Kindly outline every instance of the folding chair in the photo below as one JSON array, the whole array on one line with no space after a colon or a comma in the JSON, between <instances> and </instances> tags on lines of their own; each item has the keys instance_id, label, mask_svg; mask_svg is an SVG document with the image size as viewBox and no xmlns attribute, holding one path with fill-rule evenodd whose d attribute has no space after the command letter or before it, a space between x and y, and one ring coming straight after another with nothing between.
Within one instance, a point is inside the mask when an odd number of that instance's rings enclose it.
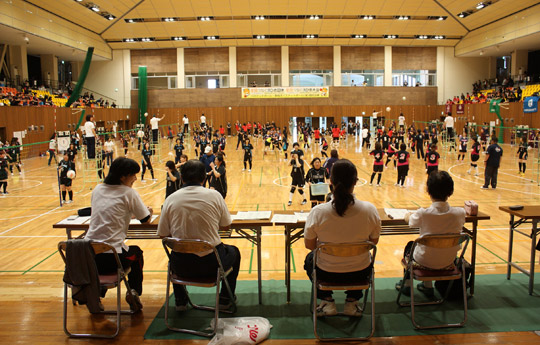
<instances>
[{"instance_id":1,"label":"folding chair","mask_svg":"<svg viewBox=\"0 0 540 345\"><path fill-rule=\"evenodd\" d=\"M214 336L217 330L219 311L219 300L220 284L222 280L228 291L232 306L231 310L223 310L222 312L233 314L236 310L236 306L233 294L226 278L232 271L232 267L225 271L218 253L216 247L206 241L195 239L183 240L167 237L162 240L164 248L169 259L167 277L167 282L165 308L165 323L168 329L173 331L197 335L199 336L210 337ZM189 304L195 309L210 311L214 311L214 327L212 332L206 332L188 329L174 327L169 324L169 309L170 287L170 283L181 285L185 289ZM216 258L218 265L217 271L215 277L201 278L190 278L179 275L173 272L171 266L171 252L191 254L200 253L199 252L212 251ZM192 302L185 286L209 287L207 288L216 287L215 298L215 307L199 305Z\"/></svg>"},{"instance_id":2,"label":"folding chair","mask_svg":"<svg viewBox=\"0 0 540 345\"><path fill-rule=\"evenodd\" d=\"M464 319L459 323L451 323L428 326L420 326L415 320L415 306L442 304L446 300L455 280L459 280L464 276L465 268L465 262L464 257L470 238L467 234L463 233L459 234L433 235L427 235L420 237L415 240L411 249L410 260L402 258L402 265L405 270L402 286L398 294L397 300L398 306L411 306L412 324L418 329L446 328L451 327L461 327L467 322L467 296L465 279L462 279L463 300L464 308ZM419 244L427 247L436 248L449 248L464 244L462 247L459 257L453 270L431 270L414 268L413 262L414 252ZM414 280L425 281L439 281L446 280L451 281L443 297L437 300L419 303L414 301ZM400 302L400 298L405 288L405 280L411 277L410 292L411 302Z\"/></svg>"},{"instance_id":3,"label":"folding chair","mask_svg":"<svg viewBox=\"0 0 540 345\"><path fill-rule=\"evenodd\" d=\"M375 328L375 312L374 273L374 268L370 277L361 280L353 281L346 283L336 283L317 279L316 267L319 259L320 253L340 257L351 257L360 255L372 251L370 264L372 267L375 260L377 249L376 245L368 240L363 242L355 243L332 244L330 243L319 243L314 252L313 282L312 297L312 308L314 329L314 333L319 341L352 340L359 341L366 340L373 336ZM346 337L326 338L320 337L317 331L317 289L322 290L365 290L364 295L363 304L361 310L365 312L370 286L371 288L371 331L367 337ZM337 314L341 316L345 316L342 312Z\"/></svg>"},{"instance_id":4,"label":"folding chair","mask_svg":"<svg viewBox=\"0 0 540 345\"><path fill-rule=\"evenodd\" d=\"M116 314L116 330L114 334L73 333L68 330L67 325L67 321L68 313L67 309L68 299L68 287L73 287L64 282L63 320L63 326L65 334L73 338L113 338L117 336L120 330L121 314L134 314L136 311L121 309L121 280L126 284L127 292L131 296L131 289L126 278L130 270L129 269L125 270L123 269L117 252L114 247L104 242L96 241L90 241L90 242L95 254L104 253L110 251L114 254L118 268L116 274L104 275L99 275L100 289L117 289L117 304L115 310L103 310L98 314ZM67 245L67 241L63 241L58 244L58 250L65 264L68 264L65 253Z\"/></svg>"}]
</instances>

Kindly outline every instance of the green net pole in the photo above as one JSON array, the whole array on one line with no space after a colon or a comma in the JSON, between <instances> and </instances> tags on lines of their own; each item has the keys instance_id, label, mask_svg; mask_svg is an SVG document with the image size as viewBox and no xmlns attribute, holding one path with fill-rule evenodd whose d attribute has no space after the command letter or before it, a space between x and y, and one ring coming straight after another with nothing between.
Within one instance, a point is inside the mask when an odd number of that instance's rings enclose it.
<instances>
[{"instance_id":1,"label":"green net pole","mask_svg":"<svg viewBox=\"0 0 540 345\"><path fill-rule=\"evenodd\" d=\"M139 66L138 74L139 80L138 102L139 108L139 124L145 123L144 115L147 111L147 66Z\"/></svg>"},{"instance_id":2,"label":"green net pole","mask_svg":"<svg viewBox=\"0 0 540 345\"><path fill-rule=\"evenodd\" d=\"M81 92L90 67L92 57L94 49L93 47L89 47L86 56L85 61L82 67L78 81L70 97L66 103L64 107L70 107L79 97Z\"/></svg>"}]
</instances>

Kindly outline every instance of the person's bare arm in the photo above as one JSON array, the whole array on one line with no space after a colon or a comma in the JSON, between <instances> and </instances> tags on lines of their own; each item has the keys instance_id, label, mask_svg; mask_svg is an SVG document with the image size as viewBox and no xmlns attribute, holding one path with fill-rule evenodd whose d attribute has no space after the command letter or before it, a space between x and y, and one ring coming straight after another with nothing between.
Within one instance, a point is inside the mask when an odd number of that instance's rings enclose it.
<instances>
[{"instance_id":1,"label":"person's bare arm","mask_svg":"<svg viewBox=\"0 0 540 345\"><path fill-rule=\"evenodd\" d=\"M317 246L317 238L313 239L310 239L304 238L305 248L310 250L314 250Z\"/></svg>"}]
</instances>

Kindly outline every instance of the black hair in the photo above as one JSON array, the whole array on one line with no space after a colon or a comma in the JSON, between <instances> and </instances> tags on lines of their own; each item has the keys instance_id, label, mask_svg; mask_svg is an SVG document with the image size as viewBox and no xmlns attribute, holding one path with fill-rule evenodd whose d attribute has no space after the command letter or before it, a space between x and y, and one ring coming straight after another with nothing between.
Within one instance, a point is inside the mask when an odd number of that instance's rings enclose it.
<instances>
[{"instance_id":1,"label":"black hair","mask_svg":"<svg viewBox=\"0 0 540 345\"><path fill-rule=\"evenodd\" d=\"M222 166L223 165L225 168L226 166L226 164L224 160L224 156L222 154L218 154L216 157L216 160L220 162Z\"/></svg>"},{"instance_id":2,"label":"black hair","mask_svg":"<svg viewBox=\"0 0 540 345\"><path fill-rule=\"evenodd\" d=\"M129 158L121 157L117 157L113 162L110 167L110 169L104 181L104 183L111 185L121 185L121 178L123 177L137 174L140 170L140 165L134 160Z\"/></svg>"},{"instance_id":3,"label":"black hair","mask_svg":"<svg viewBox=\"0 0 540 345\"><path fill-rule=\"evenodd\" d=\"M354 198L350 190L355 184L357 180L357 170L355 165L350 161L346 159L342 159L335 162L332 167L331 174L331 181L333 188L333 195L332 204L338 215L343 217L346 211L351 204L354 204Z\"/></svg>"},{"instance_id":4,"label":"black hair","mask_svg":"<svg viewBox=\"0 0 540 345\"><path fill-rule=\"evenodd\" d=\"M86 121L90 121L90 119L94 116L92 114L88 114L87 116L86 114Z\"/></svg>"},{"instance_id":5,"label":"black hair","mask_svg":"<svg viewBox=\"0 0 540 345\"><path fill-rule=\"evenodd\" d=\"M401 143L400 146L400 150L404 151L404 149L405 151L407 147L405 143Z\"/></svg>"},{"instance_id":6,"label":"black hair","mask_svg":"<svg viewBox=\"0 0 540 345\"><path fill-rule=\"evenodd\" d=\"M313 168L315 161L317 161L321 162L320 158L319 157L315 157L315 159L314 157L310 164Z\"/></svg>"},{"instance_id":7,"label":"black hair","mask_svg":"<svg viewBox=\"0 0 540 345\"><path fill-rule=\"evenodd\" d=\"M336 149L332 149L330 155L333 158L339 158L338 151Z\"/></svg>"},{"instance_id":8,"label":"black hair","mask_svg":"<svg viewBox=\"0 0 540 345\"><path fill-rule=\"evenodd\" d=\"M294 142L293 144L293 148L295 146L300 146L298 142Z\"/></svg>"},{"instance_id":9,"label":"black hair","mask_svg":"<svg viewBox=\"0 0 540 345\"><path fill-rule=\"evenodd\" d=\"M205 164L198 160L193 159L187 161L182 167L182 181L186 184L201 184L205 180L206 176Z\"/></svg>"},{"instance_id":10,"label":"black hair","mask_svg":"<svg viewBox=\"0 0 540 345\"><path fill-rule=\"evenodd\" d=\"M166 162L166 167L173 171L173 173L176 169L176 167L173 161L170 160Z\"/></svg>"},{"instance_id":11,"label":"black hair","mask_svg":"<svg viewBox=\"0 0 540 345\"><path fill-rule=\"evenodd\" d=\"M429 195L434 199L438 200L445 201L453 194L454 188L454 184L453 180L449 174L445 171L434 171L429 174L427 181L427 187Z\"/></svg>"},{"instance_id":12,"label":"black hair","mask_svg":"<svg viewBox=\"0 0 540 345\"><path fill-rule=\"evenodd\" d=\"M382 146L380 142L376 142L375 145L375 150L381 150L382 148Z\"/></svg>"},{"instance_id":13,"label":"black hair","mask_svg":"<svg viewBox=\"0 0 540 345\"><path fill-rule=\"evenodd\" d=\"M498 138L496 137L492 137L491 139L494 143L498 143Z\"/></svg>"}]
</instances>

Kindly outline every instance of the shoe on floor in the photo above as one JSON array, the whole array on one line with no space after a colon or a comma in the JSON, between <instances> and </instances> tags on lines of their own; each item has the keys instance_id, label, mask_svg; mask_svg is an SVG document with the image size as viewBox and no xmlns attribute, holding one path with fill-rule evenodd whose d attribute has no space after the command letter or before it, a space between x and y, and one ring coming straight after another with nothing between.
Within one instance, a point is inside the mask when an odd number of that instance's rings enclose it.
<instances>
[{"instance_id":1,"label":"shoe on floor","mask_svg":"<svg viewBox=\"0 0 540 345\"><path fill-rule=\"evenodd\" d=\"M410 287L407 286L403 288L402 294L406 296L410 296ZM395 284L395 287L397 291L400 291L403 284L403 280L401 280Z\"/></svg>"},{"instance_id":2,"label":"shoe on floor","mask_svg":"<svg viewBox=\"0 0 540 345\"><path fill-rule=\"evenodd\" d=\"M176 305L175 307L175 311L178 312L183 312L187 311L188 307L187 302L186 304L180 305Z\"/></svg>"},{"instance_id":3,"label":"shoe on floor","mask_svg":"<svg viewBox=\"0 0 540 345\"><path fill-rule=\"evenodd\" d=\"M488 187L486 186L482 186L481 189L488 189Z\"/></svg>"},{"instance_id":4,"label":"shoe on floor","mask_svg":"<svg viewBox=\"0 0 540 345\"><path fill-rule=\"evenodd\" d=\"M287 206L291 206L292 205L292 201L289 201L287 205Z\"/></svg>"},{"instance_id":5,"label":"shoe on floor","mask_svg":"<svg viewBox=\"0 0 540 345\"><path fill-rule=\"evenodd\" d=\"M130 305L130 309L135 312L140 311L143 307L138 294L134 289L131 289L131 295L130 293L126 293L126 302Z\"/></svg>"},{"instance_id":6,"label":"shoe on floor","mask_svg":"<svg viewBox=\"0 0 540 345\"><path fill-rule=\"evenodd\" d=\"M345 302L344 311L343 313L348 316L355 317L361 317L363 312L359 305L358 299L353 301L347 301Z\"/></svg>"},{"instance_id":7,"label":"shoe on floor","mask_svg":"<svg viewBox=\"0 0 540 345\"><path fill-rule=\"evenodd\" d=\"M322 300L318 307L316 309L316 313L318 317L325 316L332 316L337 315L337 311L335 303L332 299L332 301Z\"/></svg>"},{"instance_id":8,"label":"shoe on floor","mask_svg":"<svg viewBox=\"0 0 540 345\"><path fill-rule=\"evenodd\" d=\"M425 287L424 283L422 282L417 285L417 289L421 292L425 294L426 296L430 297L434 297L434 290L433 286L432 288Z\"/></svg>"},{"instance_id":9,"label":"shoe on floor","mask_svg":"<svg viewBox=\"0 0 540 345\"><path fill-rule=\"evenodd\" d=\"M307 202L307 201L305 198L301 203L301 205L305 205Z\"/></svg>"}]
</instances>

